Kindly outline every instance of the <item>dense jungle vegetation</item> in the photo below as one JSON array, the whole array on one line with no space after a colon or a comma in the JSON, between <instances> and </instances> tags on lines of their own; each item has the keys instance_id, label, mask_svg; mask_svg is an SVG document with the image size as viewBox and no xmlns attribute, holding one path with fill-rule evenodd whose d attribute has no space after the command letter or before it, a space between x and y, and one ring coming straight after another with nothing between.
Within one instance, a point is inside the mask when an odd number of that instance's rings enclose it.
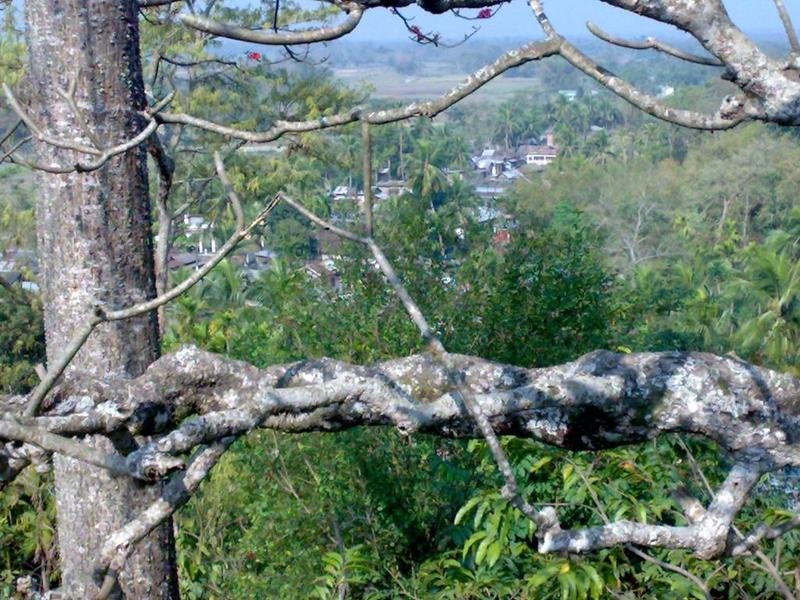
<instances>
[{"instance_id":1,"label":"dense jungle vegetation","mask_svg":"<svg viewBox=\"0 0 800 600\"><path fill-rule=\"evenodd\" d=\"M440 118L375 128L375 164L406 184L407 192L381 201L376 209L376 235L451 350L532 367L566 361L598 348L632 351L681 349L727 353L800 375L800 138L791 130L752 125L721 133L693 133L647 118L556 62L525 68L532 87L508 101L467 102ZM800 536L797 532L763 545L763 555L703 561L683 551L640 552L627 546L580 558L537 555L530 523L500 497L500 478L483 443L400 436L393 431L355 429L339 435L254 432L227 455L175 522L185 598L563 598L670 598L707 597L698 580L714 598L778 598L771 564L793 589L800 585ZM362 363L420 351L419 335L360 247L328 237L284 206L236 254L267 248L276 255L269 268L249 276L234 255L167 310L166 348L188 343L262 365L324 356ZM682 483L702 499L724 473L713 444L678 436L598 454L568 454L518 439L505 444L529 501L558 503L565 523L600 523L605 516L678 522L684 517L671 492ZM329 68L290 63L269 64L268 57L227 56L236 66L212 63L186 68L162 62L157 73L155 57L216 58L219 49L187 30L164 41L146 24L143 39L154 96L173 84L183 89L187 111L256 128L278 118L330 114L365 97L369 90L346 88ZM285 189L327 217L352 224L357 205L329 194L336 185L361 186L359 130L346 127L329 133L293 136L262 152L240 153L230 160L230 174L249 214L256 214L270 195ZM7 597L19 572L34 570L47 580L58 577L49 475L31 470L0 495L0 593ZM44 345L37 294L8 285L0 289L0 391L30 390ZM174 203L191 202L191 212L214 224L212 235L223 242L233 224L221 190L213 181L210 153L221 142L199 132L183 138L177 128L169 142L188 153L207 148L179 165ZM561 151L554 164L518 178L493 200L478 196L470 178L471 160L487 146L509 151L552 131ZM34 184L23 168L4 164L0 170L0 250L34 249ZM705 104L711 84L704 70L675 70L665 59L616 52L618 70L653 86L672 85L683 103ZM797 504L796 481L775 475L747 506L746 519L775 521ZM1 50L6 69L12 69L21 51L12 23L6 22ZM324 257L334 262L335 284L306 268ZM478 64L479 41L462 57ZM171 273L173 283L190 274L186 268ZM567 86L577 92L573 101L558 92ZM189 243L178 228L175 247ZM480 218L488 203L494 218Z\"/></svg>"}]
</instances>

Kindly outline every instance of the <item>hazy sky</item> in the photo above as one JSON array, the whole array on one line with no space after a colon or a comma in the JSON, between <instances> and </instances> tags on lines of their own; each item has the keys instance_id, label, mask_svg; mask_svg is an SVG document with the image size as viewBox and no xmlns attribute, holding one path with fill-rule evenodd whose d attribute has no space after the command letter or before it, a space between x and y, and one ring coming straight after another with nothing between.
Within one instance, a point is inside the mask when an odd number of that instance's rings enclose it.
<instances>
[{"instance_id":1,"label":"hazy sky","mask_svg":"<svg viewBox=\"0 0 800 600\"><path fill-rule=\"evenodd\" d=\"M612 7L607 6L596 0L551 0L545 3L547 14L561 32L571 35L586 35L585 22L591 19L610 32L626 35L647 35L659 33L668 35L675 30ZM403 9L404 15L416 17L414 22L425 31L438 31L449 37L457 39L470 30L473 24L481 25L480 38L517 37L539 36L540 33L525 0L513 0L510 4L504 5L492 19L479 21L466 21L450 15L428 15L412 8ZM726 5L734 21L748 33L779 38L783 33L774 5L770 0L727 0ZM348 37L352 40L398 40L408 36L401 23L385 9L369 10L359 27ZM796 24L800 25L800 0L789 0L785 2Z\"/></svg>"}]
</instances>

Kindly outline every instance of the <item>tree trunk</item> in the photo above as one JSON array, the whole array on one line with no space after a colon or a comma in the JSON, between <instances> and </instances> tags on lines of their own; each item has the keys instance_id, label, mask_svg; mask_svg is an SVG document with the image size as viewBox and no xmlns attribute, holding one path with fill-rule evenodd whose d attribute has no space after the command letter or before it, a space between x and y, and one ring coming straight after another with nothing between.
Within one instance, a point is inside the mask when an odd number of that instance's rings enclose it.
<instances>
[{"instance_id":1,"label":"tree trunk","mask_svg":"<svg viewBox=\"0 0 800 600\"><path fill-rule=\"evenodd\" d=\"M145 154L141 147L113 159L97 171L64 175L40 174L37 213L39 254L44 298L48 361L53 362L97 301L113 307L125 306L154 296L153 256ZM26 5L33 111L38 127L54 136L109 147L133 136L144 127L138 112L145 104L139 49L136 0L27 0ZM131 480L111 477L106 471L60 456L54 458L62 588L66 598L88 598L97 590L94 571L105 538L158 496L159 486L144 486ZM69 368L64 377L137 377L159 354L159 337L156 317L152 313L139 318L99 326ZM171 523L167 523L140 544L121 577L117 598L162 599L178 597ZM36 149L40 163L67 165L92 157L38 143ZM113 441L99 436L85 442L129 452L137 441L120 434ZM72 83L75 91L72 102L67 97Z\"/></svg>"}]
</instances>

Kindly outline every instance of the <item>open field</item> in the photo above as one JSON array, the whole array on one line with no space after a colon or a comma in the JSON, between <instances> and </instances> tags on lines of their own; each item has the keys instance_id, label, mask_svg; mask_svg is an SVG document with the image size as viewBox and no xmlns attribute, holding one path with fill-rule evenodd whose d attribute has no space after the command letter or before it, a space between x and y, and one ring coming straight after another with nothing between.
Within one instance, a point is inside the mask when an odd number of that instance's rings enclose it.
<instances>
[{"instance_id":1,"label":"open field","mask_svg":"<svg viewBox=\"0 0 800 600\"><path fill-rule=\"evenodd\" d=\"M372 96L376 98L410 101L431 99L451 89L468 77L467 73L412 75L405 75L389 69L364 68L366 69L338 69L334 71L336 77L350 85L368 85L373 91ZM512 97L515 93L534 90L538 82L536 78L528 78L500 76L464 101L467 102L501 102Z\"/></svg>"}]
</instances>

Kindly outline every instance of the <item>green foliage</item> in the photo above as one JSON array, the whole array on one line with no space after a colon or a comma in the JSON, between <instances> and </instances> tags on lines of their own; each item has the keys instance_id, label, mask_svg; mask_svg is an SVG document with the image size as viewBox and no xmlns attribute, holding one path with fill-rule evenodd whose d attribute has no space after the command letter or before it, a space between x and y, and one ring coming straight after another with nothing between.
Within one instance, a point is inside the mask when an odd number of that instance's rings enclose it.
<instances>
[{"instance_id":1,"label":"green foliage","mask_svg":"<svg viewBox=\"0 0 800 600\"><path fill-rule=\"evenodd\" d=\"M38 380L34 369L35 365L44 362L45 344L40 300L21 289L18 284L8 288L0 286L0 322L4 324L0 329L0 393L24 393L31 389Z\"/></svg>"},{"instance_id":2,"label":"green foliage","mask_svg":"<svg viewBox=\"0 0 800 600\"><path fill-rule=\"evenodd\" d=\"M332 592L345 585L359 597L378 597L400 583L422 590L427 584L407 574L412 567L439 556L453 557L452 550L467 540L465 524L451 521L482 479L493 488L494 470L486 468L476 474L475 459L463 443L418 439L410 445L389 432L355 430L334 436L254 434L233 449L227 462L223 462L181 518L180 543L186 594L212 589L212 596L243 597ZM488 240L467 211L460 216L450 195L462 193L449 187L439 207L427 207L415 197L401 198L393 210L381 214L378 234L388 236L386 245L408 285L454 348L521 363L543 364L603 342L614 303L604 286L610 282L598 250L600 239L580 222L581 216L565 207L562 219L535 239L518 241L504 251L462 251L451 230L459 224L474 245ZM231 293L226 266L179 301L173 310L169 344L193 342L261 365L324 356L366 363L420 348L418 334L381 278L358 248L343 248L339 269L342 286L336 289L281 260L251 283L237 278L242 292ZM481 597L499 581L492 569L523 549L530 555L530 525L518 522L520 538L510 546L502 534L472 540L479 555L471 561L457 597ZM312 589L307 575L332 546L337 554L328 556L321 585ZM516 565L502 574L509 590L516 587L525 570ZM465 315L478 315L495 335L478 335L482 329L460 321ZM510 508L497 497L499 513L487 514L487 523L500 523ZM223 548L214 568L201 558L209 547ZM243 472L265 474L230 492ZM575 597L580 597L586 570L576 569ZM443 255L461 257L443 266L433 258ZM500 334L513 319L518 336ZM544 311L562 311L543 326ZM409 246L416 248L416 260L409 260ZM420 218L420 208L434 219ZM348 572L348 560L359 566Z\"/></svg>"},{"instance_id":3,"label":"green foliage","mask_svg":"<svg viewBox=\"0 0 800 600\"><path fill-rule=\"evenodd\" d=\"M460 352L479 352L481 356L504 362L528 366L537 366L563 361L594 348L607 347L612 342L610 326L616 318L612 279L599 250L599 238L582 224L576 227L556 220L551 228L536 232L514 232L514 240L501 253L491 250L476 253L466 260L456 276L460 293L449 296L446 338L452 347ZM580 220L579 214L567 211L570 219Z\"/></svg>"},{"instance_id":4,"label":"green foliage","mask_svg":"<svg viewBox=\"0 0 800 600\"><path fill-rule=\"evenodd\" d=\"M52 499L54 494L52 477L48 474L43 475L28 467L13 483L6 488L0 498L0 597L12 597L16 579L22 573L32 574L49 587L58 577L55 541L55 505Z\"/></svg>"},{"instance_id":5,"label":"green foliage","mask_svg":"<svg viewBox=\"0 0 800 600\"><path fill-rule=\"evenodd\" d=\"M548 94L524 93L490 111L459 105L445 124L423 120L373 129L375 164L408 182L411 192L376 205L376 236L449 349L525 366L556 364L598 347L632 350L692 349L730 352L781 369L800 372L799 212L794 208L800 156L795 137L752 126L711 136L681 130L646 119L603 93L595 94L563 61L531 66ZM182 594L188 598L396 598L469 599L514 598L578 600L610 597L676 599L704 597L696 583L622 547L579 558L538 555L535 527L500 496L497 470L484 445L356 429L331 435L282 435L258 430L236 443L177 519ZM260 366L326 356L363 364L421 350L418 333L362 248L320 236L311 224L282 204L240 250L272 249L281 256L267 271L249 278L232 258L170 307L165 349L190 342ZM717 486L727 467L712 444L668 438L631 448L569 456L541 444L513 439L503 440L526 499L535 504L555 502L564 526L599 525L606 518L682 524L686 521L671 494L680 484L707 500L700 470ZM245 128L264 129L280 119L308 119L333 114L358 103L362 93L342 88L327 71L234 58L235 65L216 62L218 48L205 36L157 18L143 23L142 34L149 86L157 98L176 88L173 108ZM359 128L351 126L326 135L304 134L282 140L282 148L225 156L228 173L250 218L278 191L285 191L317 212L359 230L357 206L327 200L327 190L341 184L361 186ZM13 576L31 569L54 581L51 481L30 470L0 498L2 595L9 595ZM543 135L552 127L563 153L554 165L523 180L497 206L514 217L494 224L511 232L509 244L494 243L494 230L475 218L481 202L453 170L465 168L469 154L489 141L511 148ZM44 359L39 300L15 302L0 288L0 392L23 392L35 383L32 366ZM652 557L690 571L706 582L714 598L771 597L775 583L746 558L704 562L683 551L652 551ZM208 156L179 162L171 203L205 215L220 243L232 230L234 218ZM4 187L13 191L0 205L0 247L34 245L30 181L12 167L0 172ZM785 493L766 484L740 517L743 531L758 522L779 523L787 518ZM798 569L800 534L764 544L764 550L784 574ZM213 8L212 14L253 28L271 22L273 3L250 9ZM0 42L0 71L18 66L19 38L6 21ZM195 131L167 140L181 151L200 147L227 150L216 136ZM314 277L302 266L323 252L336 257L337 285ZM280 24L318 19L330 15L285 4ZM634 59L621 68L648 88L651 63ZM708 89L680 91L681 99L702 108ZM579 92L574 102L553 92L568 85ZM197 64L183 68L158 56ZM178 225L177 242L192 243ZM466 49L458 61L475 61ZM699 83L696 75L672 74ZM189 275L172 273L172 284Z\"/></svg>"},{"instance_id":6,"label":"green foliage","mask_svg":"<svg viewBox=\"0 0 800 600\"><path fill-rule=\"evenodd\" d=\"M375 580L380 579L379 575L375 570L375 564L365 554L362 546L354 546L342 552L328 552L323 557L323 575L318 578L312 597L321 600L334 600L351 595L356 595L366 600L379 597L375 594L366 593L359 593L359 588Z\"/></svg>"},{"instance_id":7,"label":"green foliage","mask_svg":"<svg viewBox=\"0 0 800 600\"><path fill-rule=\"evenodd\" d=\"M25 60L25 46L23 36L18 27L15 5L0 7L0 18L2 22L0 26L0 80L11 86L19 82L24 76L26 71Z\"/></svg>"}]
</instances>

